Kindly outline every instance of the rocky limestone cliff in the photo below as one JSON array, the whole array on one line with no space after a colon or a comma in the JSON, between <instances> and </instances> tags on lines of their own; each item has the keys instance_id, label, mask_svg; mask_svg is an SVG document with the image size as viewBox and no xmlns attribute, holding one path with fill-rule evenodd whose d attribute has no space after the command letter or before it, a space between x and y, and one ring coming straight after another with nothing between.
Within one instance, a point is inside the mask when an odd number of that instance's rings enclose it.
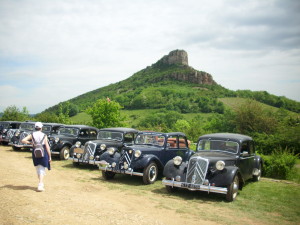
<instances>
[{"instance_id":1,"label":"rocky limestone cliff","mask_svg":"<svg viewBox=\"0 0 300 225\"><path fill-rule=\"evenodd\" d=\"M173 79L185 81L198 84L208 84L210 85L217 84L213 79L212 75L208 73L202 71L198 71L194 69L188 65L188 55L186 51L182 50L175 50L173 51L172 51L167 55L160 59L156 64L160 64L160 65L164 64L171 65L173 64L180 65L184 66L190 69L191 72L187 72L183 73L177 72L170 74L166 75L166 77L173 78Z\"/></svg>"}]
</instances>

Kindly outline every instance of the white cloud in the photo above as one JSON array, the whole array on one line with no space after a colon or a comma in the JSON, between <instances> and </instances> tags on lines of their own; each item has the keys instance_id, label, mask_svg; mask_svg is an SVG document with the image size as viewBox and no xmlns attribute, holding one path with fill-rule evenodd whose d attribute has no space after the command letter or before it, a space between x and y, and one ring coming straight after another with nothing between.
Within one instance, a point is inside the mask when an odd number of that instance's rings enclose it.
<instances>
[{"instance_id":1,"label":"white cloud","mask_svg":"<svg viewBox=\"0 0 300 225\"><path fill-rule=\"evenodd\" d=\"M4 89L15 88L5 93L5 100L1 100L0 111L8 105L26 106L31 113L39 112L59 102L64 101L100 87L117 82L150 65L174 49L183 49L188 52L190 65L196 69L211 73L216 81L225 87L233 90L238 89L265 90L277 95L283 95L300 101L300 96L297 89L299 82L300 29L299 24L300 18L299 13L300 5L298 1L288 0L283 2L278 0L260 1L236 1L174 0L152 1L140 0L106 1L102 0L72 1L47 0L43 1L33 0L23 0L17 1L1 0L0 5L0 83Z\"/></svg>"}]
</instances>

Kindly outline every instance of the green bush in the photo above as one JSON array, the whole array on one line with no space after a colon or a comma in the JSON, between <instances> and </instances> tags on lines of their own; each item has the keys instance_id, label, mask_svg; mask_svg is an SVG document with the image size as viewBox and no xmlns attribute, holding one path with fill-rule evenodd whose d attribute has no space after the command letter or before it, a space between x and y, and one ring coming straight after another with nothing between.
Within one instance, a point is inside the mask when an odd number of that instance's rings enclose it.
<instances>
[{"instance_id":1,"label":"green bush","mask_svg":"<svg viewBox=\"0 0 300 225\"><path fill-rule=\"evenodd\" d=\"M295 166L297 159L297 155L294 155L294 153L288 149L283 149L281 148L269 155L270 156L262 155L262 157L264 162L263 169L263 175L267 177L279 179L289 179L293 178L291 176L293 172L293 167Z\"/></svg>"}]
</instances>

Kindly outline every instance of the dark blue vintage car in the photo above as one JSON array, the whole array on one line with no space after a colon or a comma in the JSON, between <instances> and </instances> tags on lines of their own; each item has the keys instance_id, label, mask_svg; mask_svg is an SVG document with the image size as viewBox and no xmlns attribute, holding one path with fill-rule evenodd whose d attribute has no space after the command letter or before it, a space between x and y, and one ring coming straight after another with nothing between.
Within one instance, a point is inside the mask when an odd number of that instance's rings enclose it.
<instances>
[{"instance_id":1,"label":"dark blue vintage car","mask_svg":"<svg viewBox=\"0 0 300 225\"><path fill-rule=\"evenodd\" d=\"M78 141L71 147L70 152L70 156L69 160L71 160L75 166L81 164L89 164L96 165L100 163L99 159L101 154L103 154L109 148L114 148L114 150L119 152L124 146L132 145L137 134L138 130L131 128L125 128L122 127L118 128L104 128L99 130L96 140L90 140L84 144Z\"/></svg>"},{"instance_id":2,"label":"dark blue vintage car","mask_svg":"<svg viewBox=\"0 0 300 225\"><path fill-rule=\"evenodd\" d=\"M231 201L235 200L239 190L241 190L246 181L250 179L257 181L261 178L262 160L255 152L254 143L251 137L239 134L223 133L216 133L202 136L198 140L196 153L187 161L180 156L178 156L168 162L165 167L163 173L165 177L162 183L166 186L167 191L171 192L179 188L183 188L195 191L202 191L220 193L226 195L226 200Z\"/></svg>"},{"instance_id":3,"label":"dark blue vintage car","mask_svg":"<svg viewBox=\"0 0 300 225\"><path fill-rule=\"evenodd\" d=\"M21 123L22 122L16 121L4 121L0 122L0 143L6 145L9 143L11 138L13 137L14 133L19 127Z\"/></svg>"},{"instance_id":4,"label":"dark blue vintage car","mask_svg":"<svg viewBox=\"0 0 300 225\"><path fill-rule=\"evenodd\" d=\"M97 128L84 125L64 125L59 128L58 133L59 134L53 135L49 138L50 142L51 155L56 155L57 157L58 155L61 160L65 160L69 159L70 153L70 148L77 142L79 142L83 144L83 145L87 142L91 140L95 140L97 137L98 130Z\"/></svg>"},{"instance_id":5,"label":"dark blue vintage car","mask_svg":"<svg viewBox=\"0 0 300 225\"><path fill-rule=\"evenodd\" d=\"M99 169L102 170L102 176L106 179L111 179L118 173L144 177L142 181L146 184L151 184L155 182L159 173L162 173L164 167L167 162L175 156L180 155L186 161L191 155L193 151L189 149L188 141L184 133L179 132L169 133L147 132L138 132L134 145L124 147L121 152L117 152L115 148L108 148L100 157L101 164L99 164Z\"/></svg>"}]
</instances>

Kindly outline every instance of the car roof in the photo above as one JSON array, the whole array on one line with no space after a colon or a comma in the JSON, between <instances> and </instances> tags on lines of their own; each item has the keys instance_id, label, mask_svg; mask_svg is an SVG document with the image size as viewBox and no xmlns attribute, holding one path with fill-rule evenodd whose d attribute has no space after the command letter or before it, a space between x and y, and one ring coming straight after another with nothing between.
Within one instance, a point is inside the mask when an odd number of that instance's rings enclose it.
<instances>
[{"instance_id":1,"label":"car roof","mask_svg":"<svg viewBox=\"0 0 300 225\"><path fill-rule=\"evenodd\" d=\"M66 126L64 124L54 123L41 123L44 125L57 126Z\"/></svg>"},{"instance_id":2,"label":"car roof","mask_svg":"<svg viewBox=\"0 0 300 225\"><path fill-rule=\"evenodd\" d=\"M159 134L169 136L177 136L175 135L183 136L187 136L182 132L175 132L165 133L161 132L147 131L142 131L138 133L141 134Z\"/></svg>"},{"instance_id":3,"label":"car roof","mask_svg":"<svg viewBox=\"0 0 300 225\"><path fill-rule=\"evenodd\" d=\"M11 123L9 124L14 123L19 123L20 124L22 122L18 121L0 121L0 124L3 123L1 124L6 123Z\"/></svg>"},{"instance_id":4,"label":"car roof","mask_svg":"<svg viewBox=\"0 0 300 225\"><path fill-rule=\"evenodd\" d=\"M254 140L249 136L240 134L232 133L211 133L213 134L208 134L200 136L199 139L209 139L209 138L213 139L226 140L239 141L243 141Z\"/></svg>"},{"instance_id":5,"label":"car roof","mask_svg":"<svg viewBox=\"0 0 300 225\"><path fill-rule=\"evenodd\" d=\"M98 131L112 131L127 132L132 132L136 133L140 131L132 128L120 127L114 127L112 128L103 128Z\"/></svg>"},{"instance_id":6,"label":"car roof","mask_svg":"<svg viewBox=\"0 0 300 225\"><path fill-rule=\"evenodd\" d=\"M79 128L80 129L87 128L99 130L98 128L85 125L65 125L61 126L61 128L65 128L63 127L68 128Z\"/></svg>"}]
</instances>

